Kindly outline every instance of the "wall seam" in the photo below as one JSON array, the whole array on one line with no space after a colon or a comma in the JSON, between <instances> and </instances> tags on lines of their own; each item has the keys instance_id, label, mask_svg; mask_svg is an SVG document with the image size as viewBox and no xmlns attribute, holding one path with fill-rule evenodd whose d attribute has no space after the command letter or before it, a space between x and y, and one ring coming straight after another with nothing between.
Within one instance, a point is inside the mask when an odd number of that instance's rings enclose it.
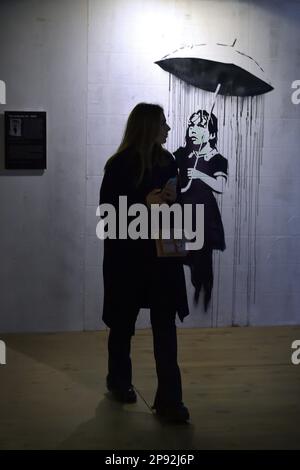
<instances>
[{"instance_id":1,"label":"wall seam","mask_svg":"<svg viewBox=\"0 0 300 470\"><path fill-rule=\"evenodd\" d=\"M89 62L88 58L89 44L89 0L86 0L86 71L85 112L85 176L84 174L85 181L85 185L84 218L84 248L83 279L83 318L82 325L83 331L87 331L86 312L86 272L87 254L86 250L87 230L87 219L86 215L87 207L87 201L88 171L88 164L87 160L88 156L87 147L88 149L88 81L89 77L88 68Z\"/></svg>"}]
</instances>

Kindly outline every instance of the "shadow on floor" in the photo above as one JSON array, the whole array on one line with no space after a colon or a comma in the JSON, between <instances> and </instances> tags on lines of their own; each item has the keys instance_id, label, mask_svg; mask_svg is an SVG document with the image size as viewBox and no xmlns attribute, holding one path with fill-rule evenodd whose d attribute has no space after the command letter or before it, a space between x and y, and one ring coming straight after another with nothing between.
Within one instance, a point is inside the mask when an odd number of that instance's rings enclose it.
<instances>
[{"instance_id":1,"label":"shadow on floor","mask_svg":"<svg viewBox=\"0 0 300 470\"><path fill-rule=\"evenodd\" d=\"M59 449L102 449L113 450L136 449L193 449L194 431L193 424L175 425L167 424L160 421L150 411L137 404L129 405L123 405L112 400L108 394L100 402L96 409L94 418L79 425L75 431L56 448Z\"/></svg>"}]
</instances>

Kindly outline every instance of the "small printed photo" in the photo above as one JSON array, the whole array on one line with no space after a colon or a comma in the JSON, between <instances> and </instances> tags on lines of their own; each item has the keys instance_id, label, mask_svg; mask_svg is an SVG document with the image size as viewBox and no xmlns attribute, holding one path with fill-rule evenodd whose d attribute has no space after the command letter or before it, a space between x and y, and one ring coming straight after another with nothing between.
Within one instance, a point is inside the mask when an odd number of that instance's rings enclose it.
<instances>
[{"instance_id":1,"label":"small printed photo","mask_svg":"<svg viewBox=\"0 0 300 470\"><path fill-rule=\"evenodd\" d=\"M19 118L11 118L10 121L9 135L15 137L19 137L22 135L21 128L21 119Z\"/></svg>"}]
</instances>

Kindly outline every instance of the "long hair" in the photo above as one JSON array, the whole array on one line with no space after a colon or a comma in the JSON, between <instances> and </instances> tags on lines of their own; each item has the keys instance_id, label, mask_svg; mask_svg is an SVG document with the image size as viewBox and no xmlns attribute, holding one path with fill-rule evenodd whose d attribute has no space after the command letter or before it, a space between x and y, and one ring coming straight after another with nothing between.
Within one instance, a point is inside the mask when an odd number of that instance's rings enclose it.
<instances>
[{"instance_id":1,"label":"long hair","mask_svg":"<svg viewBox=\"0 0 300 470\"><path fill-rule=\"evenodd\" d=\"M207 123L209 117L209 113L205 110L197 110L199 111L193 113L189 118L188 126L187 127L185 139L186 139L186 147L190 149L193 145L193 144L188 134L190 125L190 123L196 116L200 118L200 120L204 119L205 121L205 125L207 125L208 130L210 134L215 134L214 138L209 140L210 144L212 148L216 148L217 141L218 125L218 121L216 116L212 113L211 114L208 124Z\"/></svg>"},{"instance_id":2,"label":"long hair","mask_svg":"<svg viewBox=\"0 0 300 470\"><path fill-rule=\"evenodd\" d=\"M137 170L136 181L135 181L137 187L140 184L147 169L151 169L154 164L164 165L166 152L161 145L155 142L159 132L161 115L163 112L163 108L157 104L139 103L134 107L129 116L127 122L122 140L116 152L107 162L104 168L121 152L129 148L133 150L130 154L130 158L136 158Z\"/></svg>"}]
</instances>

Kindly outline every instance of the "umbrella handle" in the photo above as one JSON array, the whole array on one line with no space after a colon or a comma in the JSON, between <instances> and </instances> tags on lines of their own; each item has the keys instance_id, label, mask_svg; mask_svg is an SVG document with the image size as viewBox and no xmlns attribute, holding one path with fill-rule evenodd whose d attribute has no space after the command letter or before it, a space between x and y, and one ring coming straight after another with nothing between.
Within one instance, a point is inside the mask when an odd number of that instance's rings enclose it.
<instances>
[{"instance_id":1,"label":"umbrella handle","mask_svg":"<svg viewBox=\"0 0 300 470\"><path fill-rule=\"evenodd\" d=\"M191 178L185 188L181 189L181 193L188 191L188 190L190 187L193 180ZM193 168L195 169L197 165L198 159L201 157L197 156L196 157L195 163Z\"/></svg>"},{"instance_id":2,"label":"umbrella handle","mask_svg":"<svg viewBox=\"0 0 300 470\"><path fill-rule=\"evenodd\" d=\"M183 188L181 189L181 193L183 193L189 190L190 187L192 182L192 180L191 178L185 188Z\"/></svg>"},{"instance_id":3,"label":"umbrella handle","mask_svg":"<svg viewBox=\"0 0 300 470\"><path fill-rule=\"evenodd\" d=\"M211 118L211 115L215 105L217 96L219 92L221 85L219 82L214 93L213 97L212 104L209 115L208 119L205 126L207 129L208 125L208 124ZM186 186L186 187L181 189L181 191L182 193L188 191L189 187L190 188L192 181L192 179L190 179L190 180ZM199 156L197 156L194 165L194 170L196 167L198 162ZM202 143L201 141L200 146L201 148ZM203 140L203 137L202 138Z\"/></svg>"},{"instance_id":4,"label":"umbrella handle","mask_svg":"<svg viewBox=\"0 0 300 470\"><path fill-rule=\"evenodd\" d=\"M217 96L221 87L221 85L219 82L214 93L213 97L212 104L208 120L206 125L208 126L208 123L211 117L211 115L213 111L216 101Z\"/></svg>"}]
</instances>

